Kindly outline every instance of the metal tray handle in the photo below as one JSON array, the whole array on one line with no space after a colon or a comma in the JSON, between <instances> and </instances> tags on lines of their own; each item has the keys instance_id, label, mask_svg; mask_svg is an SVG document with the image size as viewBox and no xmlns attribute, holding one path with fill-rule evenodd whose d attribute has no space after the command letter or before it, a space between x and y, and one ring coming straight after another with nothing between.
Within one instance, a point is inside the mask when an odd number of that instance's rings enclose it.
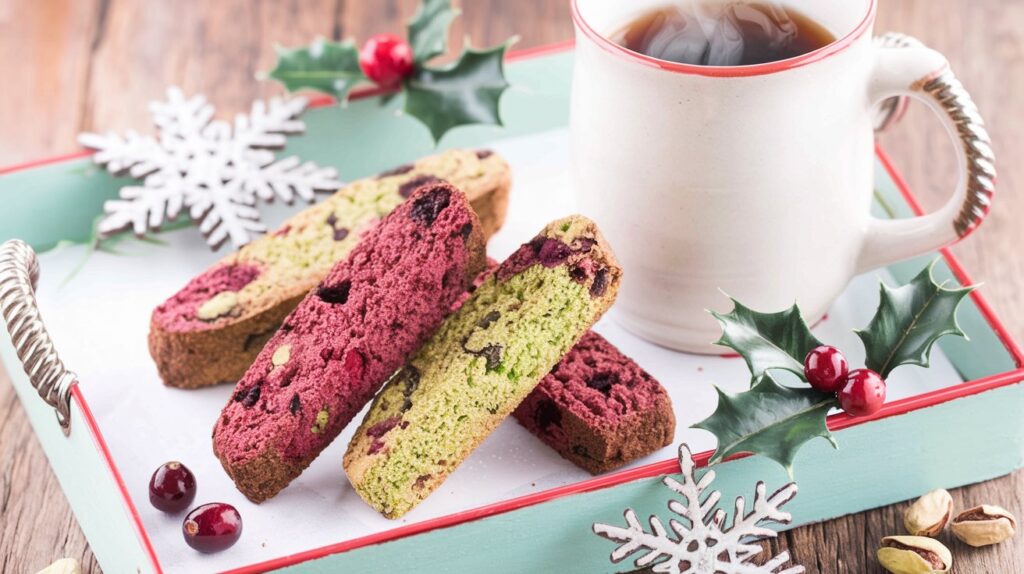
<instances>
[{"instance_id":1,"label":"metal tray handle","mask_svg":"<svg viewBox=\"0 0 1024 574\"><path fill-rule=\"evenodd\" d=\"M72 386L77 383L77 377L64 366L45 327L39 311L35 295L35 289L39 274L39 264L35 253L30 246L19 240L9 240L0 247L0 311L18 356L31 384L46 403L55 409L57 420L66 436L70 434L70 407Z\"/></svg>"}]
</instances>

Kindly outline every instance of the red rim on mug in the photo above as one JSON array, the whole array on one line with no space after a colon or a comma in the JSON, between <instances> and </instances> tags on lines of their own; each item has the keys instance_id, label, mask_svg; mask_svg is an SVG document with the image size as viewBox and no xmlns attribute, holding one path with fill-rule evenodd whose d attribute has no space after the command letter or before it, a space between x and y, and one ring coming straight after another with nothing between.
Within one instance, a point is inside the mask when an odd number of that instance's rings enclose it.
<instances>
[{"instance_id":1,"label":"red rim on mug","mask_svg":"<svg viewBox=\"0 0 1024 574\"><path fill-rule=\"evenodd\" d=\"M631 50L620 45L594 29L583 16L579 7L580 0L572 0L572 17L579 30L589 39L604 50L640 64L670 72L711 77L746 77L772 74L802 67L828 58L842 52L863 36L874 22L876 15L877 0L869 0L868 9L860 22L853 30L829 44L811 52L787 59L760 64L740 66L705 66L680 63L651 57Z\"/></svg>"}]
</instances>

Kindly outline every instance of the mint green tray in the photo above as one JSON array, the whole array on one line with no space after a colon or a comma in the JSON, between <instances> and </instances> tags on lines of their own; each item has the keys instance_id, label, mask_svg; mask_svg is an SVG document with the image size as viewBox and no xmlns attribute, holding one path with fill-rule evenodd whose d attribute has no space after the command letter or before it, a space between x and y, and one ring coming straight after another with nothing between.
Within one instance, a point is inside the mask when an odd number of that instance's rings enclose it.
<instances>
[{"instance_id":1,"label":"mint green tray","mask_svg":"<svg viewBox=\"0 0 1024 574\"><path fill-rule=\"evenodd\" d=\"M959 321L971 340L946 339L939 345L966 382L960 385L890 403L877 416L855 422L839 416L830 420L842 450L816 440L801 452L797 460L800 495L788 505L796 526L911 498L935 487L952 487L1002 476L1024 465L1024 357L978 292L964 304ZM671 460L437 519L405 525L364 539L349 540L237 569L232 572L255 572L279 569L290 572L617 572L607 559L614 545L591 534L592 522L620 523L623 509L633 506L641 515L665 512L666 492L658 477L676 471L675 462ZM70 434L65 437L50 407L37 396L6 331L0 329L0 357L98 560L107 572L165 572L131 501L81 391L75 386L70 407ZM94 216L127 180L113 178L81 157L0 172L0 197L6 207L0 215L0 242L17 237L42 252L64 240L87 241ZM348 180L368 175L433 151L427 132L410 119L395 118L396 102L382 106L375 98L353 101L346 110L328 105L306 112L307 134L290 140L287 153L339 168ZM567 45L517 55L508 72L515 87L502 101L505 128L475 127L458 130L444 140L442 147L477 147L500 139L543 132L567 126L572 55ZM787 478L778 466L757 456L719 464L716 485L727 501L738 495L750 496L757 479L779 487ZM913 215L908 191L880 152L877 176L878 190L899 216ZM963 284L971 283L963 268L946 252L935 273ZM889 268L897 279L906 280L932 258L926 257ZM3 298L12 262L0 259L0 308L11 302ZM7 295L31 304L28 293ZM708 452L696 456L703 463Z\"/></svg>"}]
</instances>

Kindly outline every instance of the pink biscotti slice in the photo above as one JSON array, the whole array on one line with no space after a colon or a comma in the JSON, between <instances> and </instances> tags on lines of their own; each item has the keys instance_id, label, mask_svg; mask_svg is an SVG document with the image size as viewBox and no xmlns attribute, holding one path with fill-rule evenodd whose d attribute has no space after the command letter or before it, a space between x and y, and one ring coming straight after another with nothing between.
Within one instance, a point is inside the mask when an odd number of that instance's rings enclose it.
<instances>
[{"instance_id":1,"label":"pink biscotti slice","mask_svg":"<svg viewBox=\"0 0 1024 574\"><path fill-rule=\"evenodd\" d=\"M353 438L344 459L344 467L357 493L387 518L399 518L439 487L453 470L507 417L615 300L622 271L594 223L576 216L551 223L541 234L515 252L494 273L486 277L473 293L379 394Z\"/></svg>"},{"instance_id":2,"label":"pink biscotti slice","mask_svg":"<svg viewBox=\"0 0 1024 574\"><path fill-rule=\"evenodd\" d=\"M148 345L162 381L169 386L193 388L238 381L280 324L312 287L321 281L335 263L349 254L359 243L365 231L409 197L413 190L424 184L444 180L464 191L479 217L486 238L496 231L504 221L511 178L508 164L499 155L484 151L453 150L350 184L326 200L294 216L275 231L227 257L190 282L153 312Z\"/></svg>"},{"instance_id":3,"label":"pink biscotti slice","mask_svg":"<svg viewBox=\"0 0 1024 574\"><path fill-rule=\"evenodd\" d=\"M590 331L569 352L514 411L514 417L525 427L569 461L594 474L606 472L622 466L672 443L675 430L675 418L670 398L661 384L599 334Z\"/></svg>"},{"instance_id":4,"label":"pink biscotti slice","mask_svg":"<svg viewBox=\"0 0 1024 574\"><path fill-rule=\"evenodd\" d=\"M318 287L312 290L284 322L242 378L213 430L214 451L240 491L256 503L275 495L301 473L367 403L378 390L433 333L451 311L451 307L485 265L485 240L476 215L463 194L448 184L430 184L417 190L410 198L373 228L347 258L336 265Z\"/></svg>"}]
</instances>

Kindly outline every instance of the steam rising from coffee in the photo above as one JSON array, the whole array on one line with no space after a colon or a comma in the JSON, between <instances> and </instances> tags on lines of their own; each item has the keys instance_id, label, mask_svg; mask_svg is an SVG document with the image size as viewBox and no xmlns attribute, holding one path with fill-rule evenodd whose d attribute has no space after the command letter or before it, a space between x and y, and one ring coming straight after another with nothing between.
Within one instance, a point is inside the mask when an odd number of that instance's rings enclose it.
<instances>
[{"instance_id":1,"label":"steam rising from coffee","mask_svg":"<svg viewBox=\"0 0 1024 574\"><path fill-rule=\"evenodd\" d=\"M626 26L614 39L624 47L656 58L689 64L709 66L727 66L750 65L785 59L815 50L831 42L835 38L818 23L776 1L745 2L741 1L681 0L673 4L646 14Z\"/></svg>"},{"instance_id":2,"label":"steam rising from coffee","mask_svg":"<svg viewBox=\"0 0 1024 574\"><path fill-rule=\"evenodd\" d=\"M718 4L688 2L685 6L678 7L680 11L690 11L690 17L677 20L682 26L667 26L655 34L651 41L652 49L662 53L670 59L696 62L701 65L722 66L732 66L740 64L745 48L743 29L754 27L765 40L768 48L774 51L792 42L796 35L796 28L783 7L773 4L762 7L736 3Z\"/></svg>"}]
</instances>

